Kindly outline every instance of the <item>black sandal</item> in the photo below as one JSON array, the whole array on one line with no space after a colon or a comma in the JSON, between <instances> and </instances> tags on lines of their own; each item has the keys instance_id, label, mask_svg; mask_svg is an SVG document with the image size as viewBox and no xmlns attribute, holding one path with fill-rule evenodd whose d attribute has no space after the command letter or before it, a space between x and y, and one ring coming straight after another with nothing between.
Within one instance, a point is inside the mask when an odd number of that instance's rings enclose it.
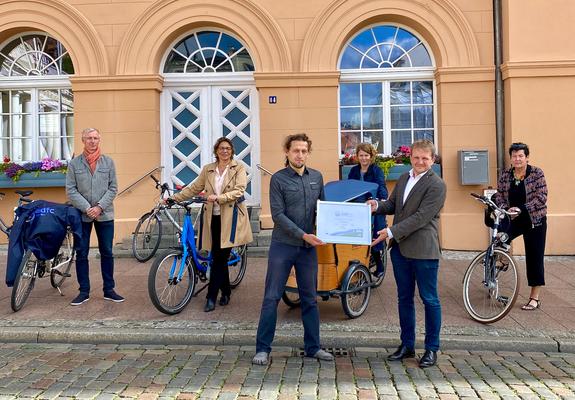
<instances>
[{"instance_id":1,"label":"black sandal","mask_svg":"<svg viewBox=\"0 0 575 400\"><path fill-rule=\"evenodd\" d=\"M536 309L540 307L541 300L533 298L529 298L529 299L528 303L527 303L521 307L522 310L531 311ZM537 303L534 305L530 304L533 302Z\"/></svg>"}]
</instances>

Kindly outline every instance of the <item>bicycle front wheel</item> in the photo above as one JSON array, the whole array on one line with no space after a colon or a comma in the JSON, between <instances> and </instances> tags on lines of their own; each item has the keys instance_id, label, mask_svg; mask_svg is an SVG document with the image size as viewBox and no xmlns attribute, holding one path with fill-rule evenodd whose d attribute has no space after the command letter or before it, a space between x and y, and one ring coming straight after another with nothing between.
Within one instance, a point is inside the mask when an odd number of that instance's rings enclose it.
<instances>
[{"instance_id":1,"label":"bicycle front wheel","mask_svg":"<svg viewBox=\"0 0 575 400\"><path fill-rule=\"evenodd\" d=\"M231 288L237 287L240 283L245 275L247 263L247 245L242 245L233 248L229 258L228 267L230 283Z\"/></svg>"},{"instance_id":2,"label":"bicycle front wheel","mask_svg":"<svg viewBox=\"0 0 575 400\"><path fill-rule=\"evenodd\" d=\"M154 306L160 311L166 314L172 315L180 312L184 309L191 299L194 291L196 279L195 271L191 257L187 258L185 264L181 280L177 279L180 268L182 268L182 250L170 249L158 254L153 263L149 273L148 282L148 290L150 298ZM170 272L174 266L174 273Z\"/></svg>"},{"instance_id":3,"label":"bicycle front wheel","mask_svg":"<svg viewBox=\"0 0 575 400\"><path fill-rule=\"evenodd\" d=\"M50 280L52 287L57 288L61 287L66 278L70 276L71 267L75 253L73 245L73 237L71 232L68 232L64 239L64 240L57 255L52 262L52 268L50 274Z\"/></svg>"},{"instance_id":4,"label":"bicycle front wheel","mask_svg":"<svg viewBox=\"0 0 575 400\"><path fill-rule=\"evenodd\" d=\"M140 219L133 234L132 243L132 251L135 258L141 262L145 262L151 259L157 251L160 244L162 233L162 224L160 219L156 213L145 213Z\"/></svg>"},{"instance_id":5,"label":"bicycle front wheel","mask_svg":"<svg viewBox=\"0 0 575 400\"><path fill-rule=\"evenodd\" d=\"M487 267L485 263L485 251L476 256L469 266L464 276L463 283L463 297L465 309L473 319L481 323L492 323L501 319L510 312L518 296L520 283L516 263L510 255L501 250L495 249ZM486 269L494 268L494 279L490 282L486 282Z\"/></svg>"},{"instance_id":6,"label":"bicycle front wheel","mask_svg":"<svg viewBox=\"0 0 575 400\"><path fill-rule=\"evenodd\" d=\"M38 265L38 261L31 250L26 250L21 262L13 287L11 297L11 307L14 312L18 311L23 307L29 296L35 284L36 276Z\"/></svg>"}]
</instances>

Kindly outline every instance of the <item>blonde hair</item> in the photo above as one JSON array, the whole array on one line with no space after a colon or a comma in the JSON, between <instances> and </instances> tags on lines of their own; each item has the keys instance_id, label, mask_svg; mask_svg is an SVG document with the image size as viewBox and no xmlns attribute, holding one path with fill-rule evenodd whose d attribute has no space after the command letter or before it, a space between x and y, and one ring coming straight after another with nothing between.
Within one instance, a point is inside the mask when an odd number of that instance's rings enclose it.
<instances>
[{"instance_id":1,"label":"blonde hair","mask_svg":"<svg viewBox=\"0 0 575 400\"><path fill-rule=\"evenodd\" d=\"M431 153L432 157L435 157L436 153L436 149L434 143L429 140L425 139L421 140L414 141L411 147L412 154L414 149L418 149L426 151L428 151Z\"/></svg>"},{"instance_id":2,"label":"blonde hair","mask_svg":"<svg viewBox=\"0 0 575 400\"><path fill-rule=\"evenodd\" d=\"M98 129L94 128L86 128L81 132L81 136L82 138L93 132L97 132L99 136L101 136L100 131Z\"/></svg>"}]
</instances>

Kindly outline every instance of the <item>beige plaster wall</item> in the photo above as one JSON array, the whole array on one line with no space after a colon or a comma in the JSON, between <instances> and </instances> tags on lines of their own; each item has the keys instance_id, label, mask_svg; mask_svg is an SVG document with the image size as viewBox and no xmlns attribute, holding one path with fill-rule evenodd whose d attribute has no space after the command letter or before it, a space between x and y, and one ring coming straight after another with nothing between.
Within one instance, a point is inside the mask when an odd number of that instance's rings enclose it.
<instances>
[{"instance_id":1,"label":"beige plaster wall","mask_svg":"<svg viewBox=\"0 0 575 400\"><path fill-rule=\"evenodd\" d=\"M569 150L575 146L575 139L571 128L575 122L575 117L571 93L575 90L575 77L558 77L509 78L506 82L506 94L511 105L507 111L507 143L521 141L530 144L530 163L543 169L548 186L548 231L546 248L547 254L575 254L575 242L572 237L575 230L575 210L573 198L573 187L575 187L575 176L569 172L571 163Z\"/></svg>"},{"instance_id":2,"label":"beige plaster wall","mask_svg":"<svg viewBox=\"0 0 575 400\"><path fill-rule=\"evenodd\" d=\"M469 192L481 193L488 185L474 186L460 186L458 154L458 150L488 150L490 157L490 180L492 186L496 187L496 165L495 152L493 82L489 80L490 74L482 74L484 80L455 82L448 73L446 76L439 76L438 97L441 105L439 110L439 123L440 137L438 149L442 159L442 173L448 189L446 203L441 216L441 236L442 246L447 249L459 249L477 250L487 244L487 231L483 224L482 206L470 197Z\"/></svg>"},{"instance_id":3,"label":"beige plaster wall","mask_svg":"<svg viewBox=\"0 0 575 400\"><path fill-rule=\"evenodd\" d=\"M505 58L509 61L556 61L575 60L575 46L568 45L573 31L573 22L575 18L575 3L571 0L504 0L504 12L507 16L505 30Z\"/></svg>"},{"instance_id":4,"label":"beige plaster wall","mask_svg":"<svg viewBox=\"0 0 575 400\"><path fill-rule=\"evenodd\" d=\"M287 74L278 79L277 75L256 74L256 85L259 89L260 98L261 164L270 171L274 172L284 167L285 157L283 150L283 141L287 135L295 133L304 132L309 135L312 141L312 152L309 159L308 166L321 170L325 182L338 179L339 170L337 166L338 156L337 126L338 116L337 91L338 74L323 76L317 73L317 78L307 75ZM262 174L262 200L261 223L263 228L273 228L269 207L269 176ZM272 95L277 97L277 104L269 104L267 98Z\"/></svg>"},{"instance_id":5,"label":"beige plaster wall","mask_svg":"<svg viewBox=\"0 0 575 400\"><path fill-rule=\"evenodd\" d=\"M441 232L443 247L451 249L480 249L487 240L480 207L467 194L483 188L459 186L457 172L457 150L474 148L489 149L491 158L491 185L496 185L493 75L492 0L346 0L295 0L288 2L272 0L189 0L178 1L22 0L0 4L0 41L25 30L43 30L58 38L69 48L78 73L72 80L75 97L76 132L89 125L102 129L104 150L117 160L120 190L160 163L160 96L163 80L158 76L160 61L168 46L178 35L200 27L226 27L248 44L257 68L255 76L260 98L261 164L273 171L283 167L282 141L286 134L305 131L313 138L314 146L309 165L322 171L326 182L337 178L338 111L337 98L338 75L336 68L337 58L346 41L359 30L369 24L391 22L409 26L421 35L433 51L437 66L438 147L443 159L443 174L448 186L448 198L442 217ZM566 130L573 125L572 100L569 95L575 88L575 47L565 45L575 14L575 2L568 0L504 0L504 21L507 143L517 140L527 141L533 148L532 162L545 168L550 183L548 253L575 253L575 247L568 235L575 227L570 189L574 178L557 173L567 162L564 155L549 147L549 139L570 149L574 140ZM117 200L117 241L129 235L139 215L151 207L156 193L151 184L144 182ZM270 227L268 196L269 177L262 176L262 226ZM63 189L42 189L37 192L41 198L63 199ZM8 218L11 208L1 206L0 214ZM267 101L269 95L277 96L278 104L270 105ZM77 137L76 149L82 148Z\"/></svg>"},{"instance_id":6,"label":"beige plaster wall","mask_svg":"<svg viewBox=\"0 0 575 400\"><path fill-rule=\"evenodd\" d=\"M160 149L159 120L160 116L159 93L160 81L141 81L135 84L133 79L127 82L120 81L112 82L106 80L81 80L73 81L73 88L75 95L75 124L79 132L86 127L97 127L102 133L102 150L113 158L116 165L119 193L145 174L160 165ZM118 242L131 235L139 217L146 211L152 208L156 193L153 181L149 178L136 185L133 189L118 197L115 202L116 224L115 237ZM75 139L76 154L82 149L81 136L77 135ZM130 89L134 85L144 89ZM113 85L120 90L110 89Z\"/></svg>"}]
</instances>

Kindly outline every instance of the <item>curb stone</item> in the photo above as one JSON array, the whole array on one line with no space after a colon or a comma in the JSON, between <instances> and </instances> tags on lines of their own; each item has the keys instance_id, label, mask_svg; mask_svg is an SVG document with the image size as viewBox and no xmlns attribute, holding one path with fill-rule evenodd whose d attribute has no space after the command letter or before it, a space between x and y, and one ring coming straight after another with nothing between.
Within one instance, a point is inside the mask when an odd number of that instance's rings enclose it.
<instances>
[{"instance_id":1,"label":"curb stone","mask_svg":"<svg viewBox=\"0 0 575 400\"><path fill-rule=\"evenodd\" d=\"M33 343L136 344L187 345L215 345L250 346L255 344L256 329L134 329L108 327L87 329L55 327L0 327L0 342L25 343ZM529 351L546 352L560 352L575 353L575 339L556 339L548 337L535 338L497 337L457 335L443 335L441 349L447 350L490 351L509 351L522 352L528 347ZM348 332L324 331L321 336L324 347L343 348L368 347L373 348L392 348L398 346L399 338L397 334L389 333L358 331ZM303 332L300 328L277 331L273 346L301 347L303 340ZM423 337L419 334L415 347L423 348Z\"/></svg>"}]
</instances>

